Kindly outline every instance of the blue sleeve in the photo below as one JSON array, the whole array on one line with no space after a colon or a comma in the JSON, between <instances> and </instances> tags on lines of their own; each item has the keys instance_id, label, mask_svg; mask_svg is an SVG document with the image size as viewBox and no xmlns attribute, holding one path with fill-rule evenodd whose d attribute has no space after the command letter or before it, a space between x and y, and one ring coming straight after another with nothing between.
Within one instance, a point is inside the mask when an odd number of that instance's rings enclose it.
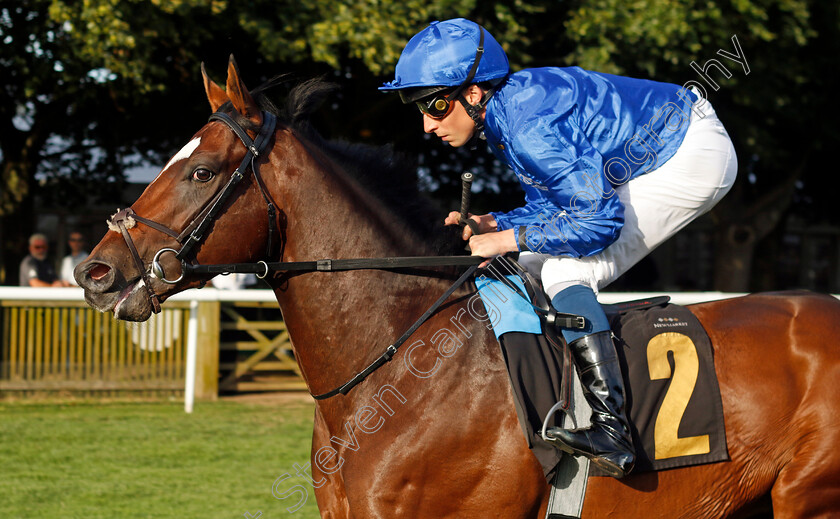
<instances>
[{"instance_id":1,"label":"blue sleeve","mask_svg":"<svg viewBox=\"0 0 840 519\"><path fill-rule=\"evenodd\" d=\"M526 200L526 205L512 210L508 212L490 212L497 224L497 231L501 231L513 228L514 224L512 221L523 219L523 218L532 219L536 218L541 211L541 207L537 204Z\"/></svg>"},{"instance_id":2,"label":"blue sleeve","mask_svg":"<svg viewBox=\"0 0 840 519\"><path fill-rule=\"evenodd\" d=\"M573 114L555 114L532 114L511 136L511 158L516 164L511 165L532 178L543 190L526 186L527 205L501 217L503 225L510 225L517 237L523 231L528 248L536 252L577 257L598 254L617 239L624 221L624 208L616 193L602 173L603 157L588 141L583 131L574 124Z\"/></svg>"}]
</instances>

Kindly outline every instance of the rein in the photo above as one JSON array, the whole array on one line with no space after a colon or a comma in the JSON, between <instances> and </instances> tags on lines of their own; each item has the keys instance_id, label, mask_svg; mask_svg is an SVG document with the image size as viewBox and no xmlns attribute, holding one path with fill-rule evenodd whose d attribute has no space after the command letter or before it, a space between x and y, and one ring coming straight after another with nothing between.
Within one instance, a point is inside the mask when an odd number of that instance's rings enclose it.
<instances>
[{"instance_id":1,"label":"rein","mask_svg":"<svg viewBox=\"0 0 840 519\"><path fill-rule=\"evenodd\" d=\"M390 362L399 349L407 340L439 307L458 288L473 274L478 267L477 263L468 268L450 287L445 293L440 296L412 326L408 329L392 344L388 346L383 354L362 371L358 373L347 382L332 390L318 395L312 395L315 400L323 400L339 394L345 395L354 387L365 379L377 369L387 362Z\"/></svg>"},{"instance_id":2,"label":"rein","mask_svg":"<svg viewBox=\"0 0 840 519\"><path fill-rule=\"evenodd\" d=\"M289 262L269 262L261 261L254 263L199 265L182 264L182 268L185 273L223 275L234 273L253 273L260 279L264 279L270 271L288 272L292 271L301 272L313 272L317 271L328 272L379 269L386 270L417 267L454 266L468 266L480 264L484 259L476 256L416 256L409 257L362 258L350 259L324 259L311 261Z\"/></svg>"},{"instance_id":3,"label":"rein","mask_svg":"<svg viewBox=\"0 0 840 519\"><path fill-rule=\"evenodd\" d=\"M269 271L328 272L373 269L383 269L387 270L411 267L446 266L470 266L413 324L373 362L345 383L327 392L311 396L318 401L340 394L345 395L353 388L385 363L390 362L399 349L408 339L466 280L470 278L484 259L476 256L420 256L415 257L362 258L352 259L325 259L313 261L291 262L266 262L231 264L199 265L182 264L183 273L208 274L253 273L262 280L268 275Z\"/></svg>"}]
</instances>

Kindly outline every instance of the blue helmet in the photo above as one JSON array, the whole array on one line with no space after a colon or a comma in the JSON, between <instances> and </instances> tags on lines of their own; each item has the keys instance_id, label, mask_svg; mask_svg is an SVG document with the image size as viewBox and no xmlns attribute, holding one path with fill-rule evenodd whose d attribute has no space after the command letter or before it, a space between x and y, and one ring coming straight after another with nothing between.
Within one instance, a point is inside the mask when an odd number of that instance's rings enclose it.
<instances>
[{"instance_id":1,"label":"blue helmet","mask_svg":"<svg viewBox=\"0 0 840 519\"><path fill-rule=\"evenodd\" d=\"M442 87L457 86L494 80L505 77L509 71L508 59L503 49L489 33L474 22L460 18L440 22L436 21L410 39L402 53L396 67L394 80L384 84L378 90L389 91L422 87ZM483 39L484 54L477 51ZM477 60L477 69L473 70Z\"/></svg>"}]
</instances>

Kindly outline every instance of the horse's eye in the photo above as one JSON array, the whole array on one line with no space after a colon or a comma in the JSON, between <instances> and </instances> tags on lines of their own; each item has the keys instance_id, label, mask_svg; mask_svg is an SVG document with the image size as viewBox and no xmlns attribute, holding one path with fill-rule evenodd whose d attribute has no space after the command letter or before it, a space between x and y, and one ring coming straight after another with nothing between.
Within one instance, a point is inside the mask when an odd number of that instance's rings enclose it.
<instances>
[{"instance_id":1,"label":"horse's eye","mask_svg":"<svg viewBox=\"0 0 840 519\"><path fill-rule=\"evenodd\" d=\"M214 174L211 170L200 168L194 171L192 175L193 179L200 182L208 182L213 178Z\"/></svg>"}]
</instances>

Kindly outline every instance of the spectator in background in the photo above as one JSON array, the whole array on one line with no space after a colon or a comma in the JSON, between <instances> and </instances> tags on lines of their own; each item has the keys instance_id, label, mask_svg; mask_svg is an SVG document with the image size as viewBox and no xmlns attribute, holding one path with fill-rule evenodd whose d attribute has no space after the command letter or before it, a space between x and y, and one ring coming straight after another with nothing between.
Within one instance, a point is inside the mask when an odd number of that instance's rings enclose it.
<instances>
[{"instance_id":1,"label":"spectator in background","mask_svg":"<svg viewBox=\"0 0 840 519\"><path fill-rule=\"evenodd\" d=\"M223 290L234 290L252 288L256 285L258 280L254 274L246 274L232 273L234 274L222 275L218 275L212 279L211 286Z\"/></svg>"},{"instance_id":2,"label":"spectator in background","mask_svg":"<svg viewBox=\"0 0 840 519\"><path fill-rule=\"evenodd\" d=\"M39 233L35 233L29 239L29 255L24 258L20 265L19 274L19 282L20 286L42 287L65 287L70 285L66 282L59 279L52 264L47 260L48 248L47 236Z\"/></svg>"},{"instance_id":3,"label":"spectator in background","mask_svg":"<svg viewBox=\"0 0 840 519\"><path fill-rule=\"evenodd\" d=\"M85 240L83 234L77 231L74 231L69 234L68 243L71 253L63 258L60 272L62 280L69 284L67 286L77 286L73 275L75 267L85 259L89 254L85 249Z\"/></svg>"}]
</instances>

